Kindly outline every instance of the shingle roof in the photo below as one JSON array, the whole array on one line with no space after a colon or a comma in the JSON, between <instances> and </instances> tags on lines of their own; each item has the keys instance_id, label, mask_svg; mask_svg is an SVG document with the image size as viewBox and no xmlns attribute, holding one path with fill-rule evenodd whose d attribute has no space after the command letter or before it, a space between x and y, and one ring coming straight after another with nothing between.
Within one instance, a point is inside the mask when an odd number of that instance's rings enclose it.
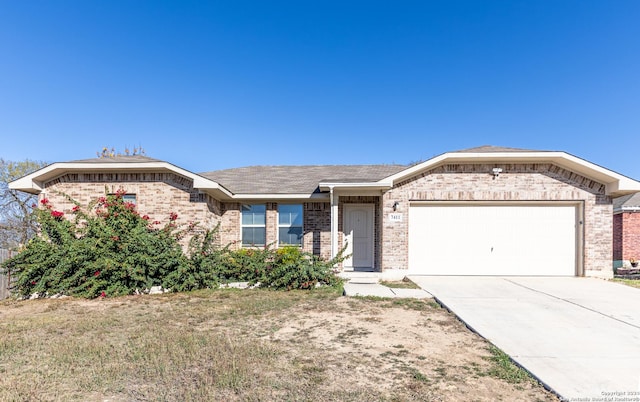
<instances>
[{"instance_id":1,"label":"shingle roof","mask_svg":"<svg viewBox=\"0 0 640 402\"><path fill-rule=\"evenodd\" d=\"M110 157L94 158L78 160L71 161L67 163L129 163L152 162L163 162L162 160L156 159L141 155L120 155L118 156Z\"/></svg>"},{"instance_id":2,"label":"shingle roof","mask_svg":"<svg viewBox=\"0 0 640 402\"><path fill-rule=\"evenodd\" d=\"M618 210L627 209L636 209L640 210L640 192L631 194L620 197L614 199L613 202L614 211Z\"/></svg>"},{"instance_id":3,"label":"shingle roof","mask_svg":"<svg viewBox=\"0 0 640 402\"><path fill-rule=\"evenodd\" d=\"M375 182L407 168L405 165L310 165L306 166L254 166L237 168L201 173L199 174L218 183L236 194L308 194L318 191L318 183L323 182Z\"/></svg>"},{"instance_id":4,"label":"shingle roof","mask_svg":"<svg viewBox=\"0 0 640 402\"><path fill-rule=\"evenodd\" d=\"M488 145L484 145L482 146L455 151L461 153L481 153L504 152L546 152L544 151L534 150L514 148L496 146Z\"/></svg>"}]
</instances>

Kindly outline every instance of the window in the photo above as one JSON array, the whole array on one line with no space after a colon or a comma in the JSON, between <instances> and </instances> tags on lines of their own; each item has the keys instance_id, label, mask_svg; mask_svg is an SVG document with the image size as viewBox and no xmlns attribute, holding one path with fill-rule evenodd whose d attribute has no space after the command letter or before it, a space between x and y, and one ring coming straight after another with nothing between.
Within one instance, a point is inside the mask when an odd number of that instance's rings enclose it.
<instances>
[{"instance_id":1,"label":"window","mask_svg":"<svg viewBox=\"0 0 640 402\"><path fill-rule=\"evenodd\" d=\"M265 246L265 227L266 205L242 205L241 210L241 221L242 243L243 246Z\"/></svg>"},{"instance_id":2,"label":"window","mask_svg":"<svg viewBox=\"0 0 640 402\"><path fill-rule=\"evenodd\" d=\"M295 245L302 246L303 224L303 208L301 204L284 204L278 206L278 214L279 218L278 223L278 237L280 245Z\"/></svg>"},{"instance_id":3,"label":"window","mask_svg":"<svg viewBox=\"0 0 640 402\"><path fill-rule=\"evenodd\" d=\"M126 193L122 195L122 199L124 203L130 203L135 205L137 204L136 199L136 194ZM107 195L114 196L117 194L115 193L110 193Z\"/></svg>"},{"instance_id":4,"label":"window","mask_svg":"<svg viewBox=\"0 0 640 402\"><path fill-rule=\"evenodd\" d=\"M122 198L125 203L130 203L136 205L136 194L124 194Z\"/></svg>"}]
</instances>

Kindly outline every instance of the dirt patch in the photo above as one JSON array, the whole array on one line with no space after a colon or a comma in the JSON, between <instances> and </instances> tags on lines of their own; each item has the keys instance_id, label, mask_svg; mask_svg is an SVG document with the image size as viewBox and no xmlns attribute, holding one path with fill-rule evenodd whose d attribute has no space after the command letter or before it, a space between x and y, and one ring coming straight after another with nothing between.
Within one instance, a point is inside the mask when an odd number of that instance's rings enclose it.
<instances>
[{"instance_id":1,"label":"dirt patch","mask_svg":"<svg viewBox=\"0 0 640 402\"><path fill-rule=\"evenodd\" d=\"M0 349L7 353L0 354L0 400L220 400L451 401L558 401L531 378L514 382L497 374L490 345L431 300L338 297L334 294L313 292L221 291L155 296L139 296L97 300L63 299L0 303Z\"/></svg>"},{"instance_id":2,"label":"dirt patch","mask_svg":"<svg viewBox=\"0 0 640 402\"><path fill-rule=\"evenodd\" d=\"M388 391L407 388L416 392L413 396L422 400L511 400L558 400L555 396L545 391L532 381L518 384L508 384L487 374L491 367L489 345L477 335L471 332L451 314L427 301L421 305L413 301L404 306L388 301L341 298L322 311L309 311L301 307L288 319L279 323L280 328L265 338L278 343L292 354L298 353L300 343L313 351L314 359L301 359L306 364L326 367L322 371L336 387L347 388L355 385Z\"/></svg>"}]
</instances>

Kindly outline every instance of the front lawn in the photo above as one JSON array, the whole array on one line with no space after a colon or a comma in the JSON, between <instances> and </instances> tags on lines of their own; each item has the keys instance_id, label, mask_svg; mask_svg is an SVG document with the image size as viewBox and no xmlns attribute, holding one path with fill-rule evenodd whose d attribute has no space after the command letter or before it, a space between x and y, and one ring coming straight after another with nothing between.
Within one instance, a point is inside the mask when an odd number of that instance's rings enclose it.
<instances>
[{"instance_id":1,"label":"front lawn","mask_svg":"<svg viewBox=\"0 0 640 402\"><path fill-rule=\"evenodd\" d=\"M399 303L397 299L341 298L335 289L325 288L310 291L230 290L208 290L151 296L132 296L88 300L75 298L20 301L8 300L0 303L0 400L14 401L40 400L55 401L166 401L247 400L346 401L381 400L396 401L419 400L558 400L526 375L505 374L504 361L491 346L430 300Z\"/></svg>"}]
</instances>

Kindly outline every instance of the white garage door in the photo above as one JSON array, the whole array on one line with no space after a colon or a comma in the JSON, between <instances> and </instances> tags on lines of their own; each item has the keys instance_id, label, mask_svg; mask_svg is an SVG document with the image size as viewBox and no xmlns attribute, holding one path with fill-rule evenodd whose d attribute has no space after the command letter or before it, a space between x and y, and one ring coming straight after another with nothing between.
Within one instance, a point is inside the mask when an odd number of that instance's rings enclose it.
<instances>
[{"instance_id":1,"label":"white garage door","mask_svg":"<svg viewBox=\"0 0 640 402\"><path fill-rule=\"evenodd\" d=\"M409 269L416 274L437 275L535 275L576 276L576 207L572 205L496 205L444 204L436 205L416 204L410 206L409 219Z\"/></svg>"}]
</instances>

